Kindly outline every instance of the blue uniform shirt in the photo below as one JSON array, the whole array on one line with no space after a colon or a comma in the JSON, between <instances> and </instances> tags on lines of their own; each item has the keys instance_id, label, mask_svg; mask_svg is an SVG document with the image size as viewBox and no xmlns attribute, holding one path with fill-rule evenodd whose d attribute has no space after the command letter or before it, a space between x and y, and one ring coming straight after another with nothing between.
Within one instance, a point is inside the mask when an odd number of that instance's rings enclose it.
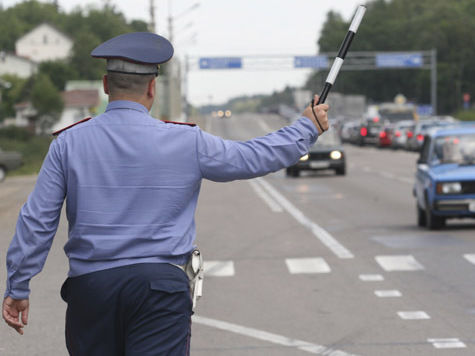
<instances>
[{"instance_id":1,"label":"blue uniform shirt","mask_svg":"<svg viewBox=\"0 0 475 356\"><path fill-rule=\"evenodd\" d=\"M6 296L18 299L29 298L29 280L42 269L57 229L64 198L69 226L68 241L63 248L70 262L69 276L76 276L91 272L135 263L156 262L184 263L193 247L195 236L194 216L202 178L222 182L261 176L293 164L303 155L316 140L318 133L313 123L308 118L301 118L291 125L271 134L244 142L225 140L188 125L167 124L151 117L143 105L129 101L114 101L109 104L105 113L62 132L51 145L40 172L34 189L20 212L15 233L7 254L7 267L8 271Z\"/></svg>"}]
</instances>

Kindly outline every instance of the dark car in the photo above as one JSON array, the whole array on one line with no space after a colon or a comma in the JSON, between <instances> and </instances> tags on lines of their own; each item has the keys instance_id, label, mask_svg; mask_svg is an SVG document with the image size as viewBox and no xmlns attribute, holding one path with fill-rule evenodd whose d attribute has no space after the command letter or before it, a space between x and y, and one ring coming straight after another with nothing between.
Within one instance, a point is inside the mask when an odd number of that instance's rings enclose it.
<instances>
[{"instance_id":1,"label":"dark car","mask_svg":"<svg viewBox=\"0 0 475 356\"><path fill-rule=\"evenodd\" d=\"M286 174L289 176L298 177L301 171L308 170L335 170L337 175L345 175L346 171L345 154L339 137L337 133L334 129L330 129L319 137L316 143L310 149L309 153L300 158L300 160L294 165L286 169Z\"/></svg>"},{"instance_id":2,"label":"dark car","mask_svg":"<svg viewBox=\"0 0 475 356\"><path fill-rule=\"evenodd\" d=\"M4 180L8 171L10 171L19 167L23 164L22 157L21 153L16 152L12 152L2 151L0 148L0 182Z\"/></svg>"},{"instance_id":3,"label":"dark car","mask_svg":"<svg viewBox=\"0 0 475 356\"><path fill-rule=\"evenodd\" d=\"M359 130L359 135L358 139L356 143L361 146L370 145L379 145L379 135L383 127L383 126L378 117L373 117L375 118L365 119L361 124Z\"/></svg>"},{"instance_id":4,"label":"dark car","mask_svg":"<svg viewBox=\"0 0 475 356\"><path fill-rule=\"evenodd\" d=\"M475 218L475 126L461 126L456 128L443 128L432 131L425 137L417 167L416 180L413 191L416 201L418 226L427 226L431 229L436 229L445 225L446 219L451 218Z\"/></svg>"}]
</instances>

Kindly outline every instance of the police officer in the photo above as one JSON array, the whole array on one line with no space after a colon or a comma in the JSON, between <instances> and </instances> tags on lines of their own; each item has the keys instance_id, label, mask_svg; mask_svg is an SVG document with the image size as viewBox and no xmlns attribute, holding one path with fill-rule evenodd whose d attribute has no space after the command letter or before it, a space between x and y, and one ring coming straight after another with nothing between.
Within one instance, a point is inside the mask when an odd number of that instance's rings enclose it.
<instances>
[{"instance_id":1,"label":"police officer","mask_svg":"<svg viewBox=\"0 0 475 356\"><path fill-rule=\"evenodd\" d=\"M188 355L192 308L187 275L177 266L186 264L195 240L194 216L202 178L220 182L258 177L294 164L313 145L321 131L328 129L327 105L308 106L298 120L274 133L245 142L224 140L205 132L194 126L163 122L150 117L149 112L156 95L155 84L159 64L167 61L173 56L173 47L166 38L150 33L130 33L113 38L94 49L91 56L107 59L107 74L103 79L104 92L110 96L105 113L57 132L41 169L34 189L20 212L15 233L7 254L8 277L3 308L3 319L21 335L28 319L29 280L42 269L58 225L64 199L70 232L64 250L69 259L69 274L60 292L68 306L66 316L66 345L70 354L82 356L109 355Z\"/></svg>"}]
</instances>

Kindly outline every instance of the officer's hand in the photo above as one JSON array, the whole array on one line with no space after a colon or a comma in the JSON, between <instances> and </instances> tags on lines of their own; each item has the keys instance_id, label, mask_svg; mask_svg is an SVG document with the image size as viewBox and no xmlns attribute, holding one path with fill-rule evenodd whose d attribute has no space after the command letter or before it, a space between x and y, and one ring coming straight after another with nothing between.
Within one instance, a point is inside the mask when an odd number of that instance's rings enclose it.
<instances>
[{"instance_id":1,"label":"officer's hand","mask_svg":"<svg viewBox=\"0 0 475 356\"><path fill-rule=\"evenodd\" d=\"M24 331L23 330L24 326L27 325L28 320L29 304L29 299L17 300L10 297L6 297L3 302L2 311L3 317L5 321L8 325L16 330L19 334L23 335ZM21 315L21 322L20 319L20 313Z\"/></svg>"},{"instance_id":2,"label":"officer's hand","mask_svg":"<svg viewBox=\"0 0 475 356\"><path fill-rule=\"evenodd\" d=\"M313 111L310 103L309 105L303 112L302 116L309 118L313 122L316 127L318 131L319 135L328 130L329 126L328 122L327 111L329 110L329 106L326 104L314 105ZM319 96L315 94L314 98L314 102L317 103Z\"/></svg>"}]
</instances>

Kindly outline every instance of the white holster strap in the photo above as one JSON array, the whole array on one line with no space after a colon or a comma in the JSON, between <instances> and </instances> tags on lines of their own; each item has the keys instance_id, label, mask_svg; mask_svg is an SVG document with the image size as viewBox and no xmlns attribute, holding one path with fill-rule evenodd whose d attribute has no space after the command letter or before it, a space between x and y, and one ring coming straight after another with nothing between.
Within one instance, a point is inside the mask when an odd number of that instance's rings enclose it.
<instances>
[{"instance_id":1,"label":"white holster strap","mask_svg":"<svg viewBox=\"0 0 475 356\"><path fill-rule=\"evenodd\" d=\"M188 261L185 266L184 270L187 275L189 279L190 285L190 289L193 305L193 311L197 301L202 295L203 282L204 274L203 263L203 259L199 249L195 248L192 252Z\"/></svg>"}]
</instances>

